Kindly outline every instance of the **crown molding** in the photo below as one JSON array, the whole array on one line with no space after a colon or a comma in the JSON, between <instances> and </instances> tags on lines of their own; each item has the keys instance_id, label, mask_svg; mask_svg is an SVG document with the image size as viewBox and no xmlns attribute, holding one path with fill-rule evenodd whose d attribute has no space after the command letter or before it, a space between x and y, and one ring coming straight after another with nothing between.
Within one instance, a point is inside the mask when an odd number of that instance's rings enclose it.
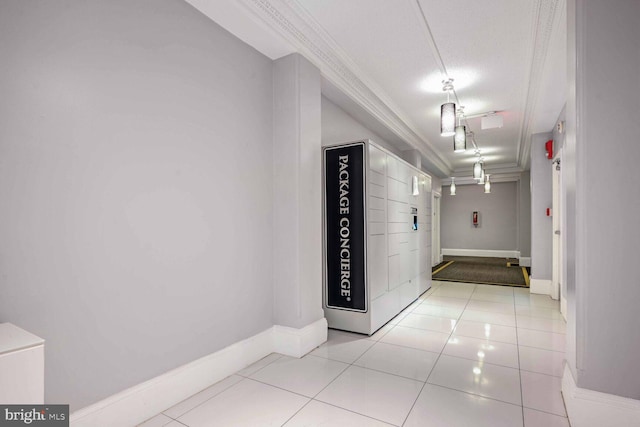
<instances>
[{"instance_id":1,"label":"crown molding","mask_svg":"<svg viewBox=\"0 0 640 427\"><path fill-rule=\"evenodd\" d=\"M517 163L524 169L528 167L531 148L531 131L536 111L540 88L553 30L560 24L559 20L562 15L561 11L565 4L565 0L536 0L533 5L534 9L533 40L531 56L531 65L529 73L527 90L525 99L524 112L520 128L520 136L517 149L518 156Z\"/></svg>"},{"instance_id":2,"label":"crown molding","mask_svg":"<svg viewBox=\"0 0 640 427\"><path fill-rule=\"evenodd\" d=\"M318 67L325 78L361 106L364 110L392 132L430 160L439 173L446 176L451 174L451 163L441 155L428 139L421 134L391 98L350 59L318 23L294 0L237 0L247 11L247 12L274 30L288 43L311 62Z\"/></svg>"}]
</instances>

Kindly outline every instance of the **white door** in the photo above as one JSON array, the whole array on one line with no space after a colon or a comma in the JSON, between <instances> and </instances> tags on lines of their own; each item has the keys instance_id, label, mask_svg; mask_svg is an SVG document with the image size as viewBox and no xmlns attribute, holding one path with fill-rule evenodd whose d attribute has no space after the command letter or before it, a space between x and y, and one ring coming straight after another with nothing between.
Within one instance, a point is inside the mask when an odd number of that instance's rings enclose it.
<instances>
[{"instance_id":1,"label":"white door","mask_svg":"<svg viewBox=\"0 0 640 427\"><path fill-rule=\"evenodd\" d=\"M560 152L552 164L552 219L553 245L552 284L552 298L557 300L561 298L562 258L561 231L562 217L561 194Z\"/></svg>"},{"instance_id":2,"label":"white door","mask_svg":"<svg viewBox=\"0 0 640 427\"><path fill-rule=\"evenodd\" d=\"M440 242L440 208L441 194L434 192L433 195L434 197L432 205L433 209L432 216L432 266L435 266L441 262L441 258L440 251L441 253Z\"/></svg>"}]
</instances>

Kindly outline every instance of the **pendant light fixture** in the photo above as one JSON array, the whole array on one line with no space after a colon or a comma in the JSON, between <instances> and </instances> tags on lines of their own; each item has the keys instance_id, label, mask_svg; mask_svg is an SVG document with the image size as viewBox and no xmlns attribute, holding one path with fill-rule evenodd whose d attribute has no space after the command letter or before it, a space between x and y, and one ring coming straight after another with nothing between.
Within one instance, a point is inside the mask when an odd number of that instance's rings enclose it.
<instances>
[{"instance_id":1,"label":"pendant light fixture","mask_svg":"<svg viewBox=\"0 0 640 427\"><path fill-rule=\"evenodd\" d=\"M453 176L451 179L450 191L450 195L455 196L456 194L456 186L454 181L455 179Z\"/></svg>"},{"instance_id":2,"label":"pendant light fixture","mask_svg":"<svg viewBox=\"0 0 640 427\"><path fill-rule=\"evenodd\" d=\"M473 171L473 178L476 179L481 179L482 175L482 164L480 160L479 160L474 164Z\"/></svg>"},{"instance_id":3,"label":"pendant light fixture","mask_svg":"<svg viewBox=\"0 0 640 427\"><path fill-rule=\"evenodd\" d=\"M454 102L451 102L450 97L451 91L453 91L453 79L450 78L442 81L443 85L443 91L447 91L447 102L441 105L441 119L440 123L441 127L441 136L453 136L455 132L456 106Z\"/></svg>"},{"instance_id":4,"label":"pendant light fixture","mask_svg":"<svg viewBox=\"0 0 640 427\"><path fill-rule=\"evenodd\" d=\"M486 176L486 180L484 186L484 193L487 194L491 193L491 184L489 178L490 175L488 173Z\"/></svg>"},{"instance_id":5,"label":"pendant light fixture","mask_svg":"<svg viewBox=\"0 0 640 427\"><path fill-rule=\"evenodd\" d=\"M460 106L458 110L458 126L455 127L454 142L454 152L458 153L466 151L466 126L461 124L461 121L464 115L464 106Z\"/></svg>"}]
</instances>

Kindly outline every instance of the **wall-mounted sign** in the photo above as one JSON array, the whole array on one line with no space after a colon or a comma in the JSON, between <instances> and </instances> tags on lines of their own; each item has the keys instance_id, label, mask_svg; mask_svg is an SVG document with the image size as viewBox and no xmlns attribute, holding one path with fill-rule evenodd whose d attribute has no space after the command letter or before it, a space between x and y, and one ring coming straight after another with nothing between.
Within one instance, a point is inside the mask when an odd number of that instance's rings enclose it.
<instances>
[{"instance_id":1,"label":"wall-mounted sign","mask_svg":"<svg viewBox=\"0 0 640 427\"><path fill-rule=\"evenodd\" d=\"M364 195L365 177L365 144L358 144L336 147L328 147L324 151L325 213L325 258L326 264L325 295L327 307L363 312L367 312L365 211Z\"/></svg>"}]
</instances>

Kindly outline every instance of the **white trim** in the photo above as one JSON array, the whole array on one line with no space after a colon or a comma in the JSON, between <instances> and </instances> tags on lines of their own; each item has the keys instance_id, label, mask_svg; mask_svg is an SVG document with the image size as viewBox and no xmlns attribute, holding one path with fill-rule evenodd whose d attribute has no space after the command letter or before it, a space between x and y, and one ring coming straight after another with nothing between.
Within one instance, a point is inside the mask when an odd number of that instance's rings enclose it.
<instances>
[{"instance_id":1,"label":"white trim","mask_svg":"<svg viewBox=\"0 0 640 427\"><path fill-rule=\"evenodd\" d=\"M531 257L520 257L519 260L519 265L522 267L531 267Z\"/></svg>"},{"instance_id":2,"label":"white trim","mask_svg":"<svg viewBox=\"0 0 640 427\"><path fill-rule=\"evenodd\" d=\"M136 425L156 415L162 411L174 405L274 352L299 358L327 340L327 321L323 318L300 329L275 325L260 333L153 378L72 413L70 417L71 425L75 427L95 427L121 425Z\"/></svg>"},{"instance_id":3,"label":"white trim","mask_svg":"<svg viewBox=\"0 0 640 427\"><path fill-rule=\"evenodd\" d=\"M547 295L551 296L552 284L551 280L538 279L530 278L530 293L534 294L538 294Z\"/></svg>"},{"instance_id":4,"label":"white trim","mask_svg":"<svg viewBox=\"0 0 640 427\"><path fill-rule=\"evenodd\" d=\"M321 319L300 329L276 325L273 327L274 335L274 352L286 355L300 358L312 350L319 345L327 340L327 329L328 327L326 318Z\"/></svg>"},{"instance_id":5,"label":"white trim","mask_svg":"<svg viewBox=\"0 0 640 427\"><path fill-rule=\"evenodd\" d=\"M572 427L628 426L633 427L640 427L640 400L637 400L577 387L569 367L565 365L562 381L562 392L568 416Z\"/></svg>"},{"instance_id":6,"label":"white trim","mask_svg":"<svg viewBox=\"0 0 640 427\"><path fill-rule=\"evenodd\" d=\"M567 299L563 296L561 294L560 303L560 311L566 323L567 319L567 314L566 316L567 310Z\"/></svg>"},{"instance_id":7,"label":"white trim","mask_svg":"<svg viewBox=\"0 0 640 427\"><path fill-rule=\"evenodd\" d=\"M519 251L511 250L489 250L467 249L448 249L442 248L441 251L442 255L455 256L467 256L486 257L515 258L519 258L520 254Z\"/></svg>"}]
</instances>

